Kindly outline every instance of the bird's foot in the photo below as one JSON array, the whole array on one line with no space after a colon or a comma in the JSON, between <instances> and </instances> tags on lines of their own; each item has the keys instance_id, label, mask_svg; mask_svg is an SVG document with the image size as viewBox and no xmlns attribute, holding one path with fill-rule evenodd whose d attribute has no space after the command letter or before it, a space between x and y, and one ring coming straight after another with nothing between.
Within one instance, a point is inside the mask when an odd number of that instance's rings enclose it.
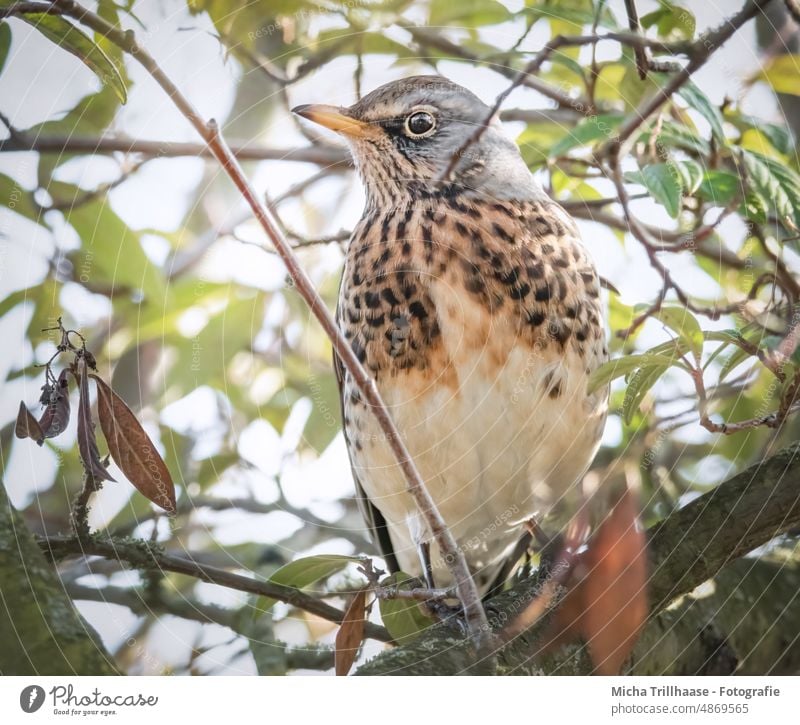
<instances>
[{"instance_id":1,"label":"bird's foot","mask_svg":"<svg viewBox=\"0 0 800 725\"><path fill-rule=\"evenodd\" d=\"M552 535L546 533L541 526L535 517L532 517L522 525L528 531L538 544L539 564L539 569L546 574L551 572L561 553L564 545L564 539L563 535L559 533Z\"/></svg>"},{"instance_id":2,"label":"bird's foot","mask_svg":"<svg viewBox=\"0 0 800 725\"><path fill-rule=\"evenodd\" d=\"M440 599L431 599L422 604L430 616L447 625L457 629L463 637L467 637L469 633L465 612L460 603L453 603ZM495 628L507 615L490 602L483 602L483 608L490 623Z\"/></svg>"}]
</instances>

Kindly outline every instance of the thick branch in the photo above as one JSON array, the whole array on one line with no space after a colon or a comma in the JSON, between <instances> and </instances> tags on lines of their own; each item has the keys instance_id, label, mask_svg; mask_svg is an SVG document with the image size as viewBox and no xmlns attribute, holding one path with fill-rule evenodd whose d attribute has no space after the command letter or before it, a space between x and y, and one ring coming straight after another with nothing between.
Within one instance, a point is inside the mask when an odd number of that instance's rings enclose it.
<instances>
[{"instance_id":1,"label":"thick branch","mask_svg":"<svg viewBox=\"0 0 800 725\"><path fill-rule=\"evenodd\" d=\"M799 443L740 473L675 513L649 531L651 568L650 595L652 620L637 650L640 655L657 639L654 633L670 637L670 623L681 617L672 610L664 611L666 605L718 575L727 564L717 583L721 601L757 602L764 592L764 576L760 575L751 590L735 596L729 596L743 579L742 572L769 564L755 560L732 561L800 525L800 447ZM457 634L443 625L438 625L410 644L385 652L359 669L358 674L462 674L473 666ZM574 647L544 656L541 652L541 635L545 623L507 644L498 654L500 671L514 671L588 674L591 670L588 660ZM491 601L498 614L492 624L499 629L520 611L538 590L540 583L535 576L522 581ZM774 591L780 590L782 599L772 602L776 606L792 607L790 615L800 620L800 601L797 596L797 580L800 576L795 570L788 587L776 582ZM708 622L697 617L688 619L697 637ZM746 605L737 609L730 603L730 611L742 612L744 618L751 616ZM793 651L792 660L794 668L800 667L800 653ZM717 611L695 603L693 611Z\"/></svg>"},{"instance_id":2,"label":"thick branch","mask_svg":"<svg viewBox=\"0 0 800 725\"><path fill-rule=\"evenodd\" d=\"M6 496L4 487L0 484L0 643L0 675L100 675L117 674L111 657L106 653L96 633L80 616L63 590L52 568L43 557L19 513L12 507Z\"/></svg>"}]
</instances>

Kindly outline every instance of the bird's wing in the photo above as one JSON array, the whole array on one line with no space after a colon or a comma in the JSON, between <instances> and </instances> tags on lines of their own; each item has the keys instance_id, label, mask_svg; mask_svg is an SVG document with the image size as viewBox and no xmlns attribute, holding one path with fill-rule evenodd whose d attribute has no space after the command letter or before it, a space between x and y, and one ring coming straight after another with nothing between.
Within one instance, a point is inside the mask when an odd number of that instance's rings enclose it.
<instances>
[{"instance_id":1,"label":"bird's wing","mask_svg":"<svg viewBox=\"0 0 800 725\"><path fill-rule=\"evenodd\" d=\"M386 563L390 573L396 573L400 570L386 522L382 514L372 503L361 485L353 463L352 448L344 421L344 368L338 355L334 351L333 356L333 367L339 391L340 406L343 423L342 428L351 464L351 469L356 491L356 500L360 511L370 532L371 537L379 553Z\"/></svg>"}]
</instances>

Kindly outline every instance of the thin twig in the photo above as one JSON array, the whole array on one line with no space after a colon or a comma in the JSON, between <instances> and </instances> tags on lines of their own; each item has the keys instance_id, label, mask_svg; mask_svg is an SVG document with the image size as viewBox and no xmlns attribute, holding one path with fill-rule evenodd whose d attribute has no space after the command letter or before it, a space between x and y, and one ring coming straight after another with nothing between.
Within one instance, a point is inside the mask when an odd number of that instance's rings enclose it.
<instances>
[{"instance_id":1,"label":"thin twig","mask_svg":"<svg viewBox=\"0 0 800 725\"><path fill-rule=\"evenodd\" d=\"M649 69L649 61L645 47L640 45L634 47L634 51L636 63L637 71L641 80L645 80ZM629 29L633 32L638 34L640 31L639 19L634 0L625 0L626 13L628 17Z\"/></svg>"}]
</instances>

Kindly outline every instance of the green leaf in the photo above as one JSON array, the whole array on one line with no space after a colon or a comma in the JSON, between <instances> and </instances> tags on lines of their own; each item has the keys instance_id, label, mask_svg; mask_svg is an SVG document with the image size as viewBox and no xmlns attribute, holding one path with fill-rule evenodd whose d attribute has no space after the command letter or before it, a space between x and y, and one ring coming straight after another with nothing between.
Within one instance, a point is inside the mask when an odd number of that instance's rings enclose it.
<instances>
[{"instance_id":1,"label":"green leaf","mask_svg":"<svg viewBox=\"0 0 800 725\"><path fill-rule=\"evenodd\" d=\"M674 365L683 366L678 356L671 356L659 353L648 352L641 354L634 354L607 361L591 374L588 382L587 391L589 395L619 377L626 376L639 369L646 369L652 367L669 367Z\"/></svg>"},{"instance_id":2,"label":"green leaf","mask_svg":"<svg viewBox=\"0 0 800 725\"><path fill-rule=\"evenodd\" d=\"M420 602L401 599L379 599L379 607L383 624L397 644L404 644L414 639L437 621L425 615L420 607ZM401 589L409 589L421 583L409 575L402 572L398 572L382 580L381 585L385 587L396 586Z\"/></svg>"},{"instance_id":3,"label":"green leaf","mask_svg":"<svg viewBox=\"0 0 800 725\"><path fill-rule=\"evenodd\" d=\"M688 81L677 91L679 96L692 108L702 115L710 124L713 135L721 144L725 144L725 137L723 127L723 117L719 108L712 104L705 94L692 82Z\"/></svg>"},{"instance_id":4,"label":"green leaf","mask_svg":"<svg viewBox=\"0 0 800 725\"><path fill-rule=\"evenodd\" d=\"M750 355L747 351L737 347L724 362L720 369L719 376L719 382L722 383L732 370L736 368L747 359Z\"/></svg>"},{"instance_id":5,"label":"green leaf","mask_svg":"<svg viewBox=\"0 0 800 725\"><path fill-rule=\"evenodd\" d=\"M0 174L0 205L5 208L15 212L37 223L41 223L41 216L29 191L23 188L11 178L3 174Z\"/></svg>"},{"instance_id":6,"label":"green leaf","mask_svg":"<svg viewBox=\"0 0 800 725\"><path fill-rule=\"evenodd\" d=\"M749 155L754 157L767 168L781 190L779 207L777 198L775 208L779 217L786 228L793 232L800 228L800 175L795 170L774 158L755 152L748 152ZM792 221L787 223L787 218Z\"/></svg>"},{"instance_id":7,"label":"green leaf","mask_svg":"<svg viewBox=\"0 0 800 725\"><path fill-rule=\"evenodd\" d=\"M595 141L609 138L625 117L620 114L603 114L584 119L568 132L566 136L553 146L550 153L552 157L560 156L573 148L588 145Z\"/></svg>"},{"instance_id":8,"label":"green leaf","mask_svg":"<svg viewBox=\"0 0 800 725\"><path fill-rule=\"evenodd\" d=\"M700 185L703 179L703 170L700 164L692 160L672 161L680 178L684 194L689 195L693 195Z\"/></svg>"},{"instance_id":9,"label":"green leaf","mask_svg":"<svg viewBox=\"0 0 800 725\"><path fill-rule=\"evenodd\" d=\"M638 369L631 378L626 391L622 406L622 410L624 422L629 426L632 421L633 417L638 410L646 394L663 374L665 373L669 366L663 365L655 365Z\"/></svg>"},{"instance_id":10,"label":"green leaf","mask_svg":"<svg viewBox=\"0 0 800 725\"><path fill-rule=\"evenodd\" d=\"M656 201L664 206L671 218L678 218L682 193L681 183L676 172L667 163L659 163L646 166L637 172L629 172L625 174L625 180L643 185Z\"/></svg>"},{"instance_id":11,"label":"green leaf","mask_svg":"<svg viewBox=\"0 0 800 725\"><path fill-rule=\"evenodd\" d=\"M161 270L150 262L141 246L138 235L123 222L106 201L96 201L71 208L64 215L82 239L82 247L69 255L76 267L76 275L87 283L110 288L128 288L133 291L142 290L149 301L164 305L165 283Z\"/></svg>"},{"instance_id":12,"label":"green leaf","mask_svg":"<svg viewBox=\"0 0 800 725\"><path fill-rule=\"evenodd\" d=\"M505 6L495 0L465 0L455 3L450 0L433 0L430 5L429 25L439 27L454 24L461 24L468 27L491 25L507 21L511 18L511 13Z\"/></svg>"},{"instance_id":13,"label":"green leaf","mask_svg":"<svg viewBox=\"0 0 800 725\"><path fill-rule=\"evenodd\" d=\"M793 146L793 142L791 133L787 127L771 123L766 123L763 119L748 115L742 114L735 114L729 118L730 122L738 127L750 128L759 131L771 144L777 151L783 154L789 154Z\"/></svg>"},{"instance_id":14,"label":"green leaf","mask_svg":"<svg viewBox=\"0 0 800 725\"><path fill-rule=\"evenodd\" d=\"M106 54L90 37L64 17L43 13L19 15L20 19L30 24L55 44L71 53L91 69L104 85L111 87L117 95L121 103L125 103L127 99L127 92L125 84L118 69Z\"/></svg>"},{"instance_id":15,"label":"green leaf","mask_svg":"<svg viewBox=\"0 0 800 725\"><path fill-rule=\"evenodd\" d=\"M674 32L675 36L685 39L693 39L696 29L696 21L694 15L683 7L677 6L664 0L660 0L661 7L657 10L642 16L640 21L643 28L649 28L655 25L660 36L665 38Z\"/></svg>"},{"instance_id":16,"label":"green leaf","mask_svg":"<svg viewBox=\"0 0 800 725\"><path fill-rule=\"evenodd\" d=\"M0 72L2 72L9 53L11 41L11 30L9 24L4 21L0 23Z\"/></svg>"},{"instance_id":17,"label":"green leaf","mask_svg":"<svg viewBox=\"0 0 800 725\"><path fill-rule=\"evenodd\" d=\"M516 140L524 160L529 167L534 168L545 163L550 156L554 145L565 137L563 127L559 124L547 122L538 122L529 124Z\"/></svg>"},{"instance_id":18,"label":"green leaf","mask_svg":"<svg viewBox=\"0 0 800 725\"><path fill-rule=\"evenodd\" d=\"M554 21L563 25L571 25L573 29L568 33L579 33L584 26L591 26L597 18L598 25L611 29L618 29L619 25L612 11L601 2L597 4L596 10L591 7L592 3L586 2L569 3L562 0L536 0L525 3L529 6L523 11L536 19L547 19L553 28Z\"/></svg>"},{"instance_id":19,"label":"green leaf","mask_svg":"<svg viewBox=\"0 0 800 725\"><path fill-rule=\"evenodd\" d=\"M318 582L324 580L341 571L350 563L360 561L359 557L323 554L306 557L293 561L281 567L270 576L267 581L301 590L305 589ZM253 616L256 617L270 610L278 600L267 597L260 597L255 604L255 611Z\"/></svg>"},{"instance_id":20,"label":"green leaf","mask_svg":"<svg viewBox=\"0 0 800 725\"><path fill-rule=\"evenodd\" d=\"M710 147L707 141L699 136L693 131L684 125L664 120L658 130L657 143L663 146L694 152L705 156L710 153ZM650 127L639 136L639 142L650 143L653 131Z\"/></svg>"},{"instance_id":21,"label":"green leaf","mask_svg":"<svg viewBox=\"0 0 800 725\"><path fill-rule=\"evenodd\" d=\"M745 195L744 199L738 210L741 215L759 224L763 224L767 223L769 210L767 206L767 203L761 195L749 189Z\"/></svg>"},{"instance_id":22,"label":"green leaf","mask_svg":"<svg viewBox=\"0 0 800 725\"><path fill-rule=\"evenodd\" d=\"M800 176L795 172L775 159L753 151L742 150L741 155L747 174L747 180L750 188L764 203L765 208L774 213L785 227L791 231L795 231L793 225L800 228Z\"/></svg>"},{"instance_id":23,"label":"green leaf","mask_svg":"<svg viewBox=\"0 0 800 725\"><path fill-rule=\"evenodd\" d=\"M697 189L698 196L718 206L726 206L738 196L742 195L743 185L741 180L737 175L726 171L710 170L705 172L702 180Z\"/></svg>"},{"instance_id":24,"label":"green leaf","mask_svg":"<svg viewBox=\"0 0 800 725\"><path fill-rule=\"evenodd\" d=\"M692 313L684 307L674 306L664 306L652 313L652 317L659 320L676 333L693 353L698 360L702 356L704 336L699 323Z\"/></svg>"},{"instance_id":25,"label":"green leaf","mask_svg":"<svg viewBox=\"0 0 800 725\"><path fill-rule=\"evenodd\" d=\"M800 55L784 54L773 58L760 73L760 78L767 82L777 93L800 95Z\"/></svg>"}]
</instances>

